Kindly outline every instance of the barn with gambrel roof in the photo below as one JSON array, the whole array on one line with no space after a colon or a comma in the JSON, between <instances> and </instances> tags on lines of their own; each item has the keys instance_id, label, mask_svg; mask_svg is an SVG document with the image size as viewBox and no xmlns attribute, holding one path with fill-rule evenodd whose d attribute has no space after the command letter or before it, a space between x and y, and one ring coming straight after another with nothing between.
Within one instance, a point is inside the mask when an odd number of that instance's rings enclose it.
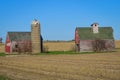
<instances>
[{"instance_id":1,"label":"barn with gambrel roof","mask_svg":"<svg viewBox=\"0 0 120 80\"><path fill-rule=\"evenodd\" d=\"M112 27L101 27L97 26L100 24L96 23L94 23L90 26L92 27L77 27L75 30L75 41L76 51L79 52L89 52L94 51L93 46L93 42L94 44L96 40L104 40L104 44L105 46L104 51L112 51L115 47L114 40L113 31ZM103 46L102 44L101 46Z\"/></svg>"}]
</instances>

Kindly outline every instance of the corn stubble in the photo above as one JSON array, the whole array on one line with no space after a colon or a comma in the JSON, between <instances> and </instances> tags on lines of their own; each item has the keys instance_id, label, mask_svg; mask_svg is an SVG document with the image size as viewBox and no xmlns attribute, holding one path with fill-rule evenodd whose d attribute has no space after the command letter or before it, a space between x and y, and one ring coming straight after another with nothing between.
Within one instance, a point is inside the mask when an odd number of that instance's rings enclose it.
<instances>
[{"instance_id":1,"label":"corn stubble","mask_svg":"<svg viewBox=\"0 0 120 80\"><path fill-rule=\"evenodd\" d=\"M0 74L5 75L16 80L120 80L120 53L118 52L114 52L112 53L108 53L90 54L86 54L66 55L44 55L36 55L32 56L28 55L27 56L23 55L15 56L13 55L4 57L0 57Z\"/></svg>"}]
</instances>

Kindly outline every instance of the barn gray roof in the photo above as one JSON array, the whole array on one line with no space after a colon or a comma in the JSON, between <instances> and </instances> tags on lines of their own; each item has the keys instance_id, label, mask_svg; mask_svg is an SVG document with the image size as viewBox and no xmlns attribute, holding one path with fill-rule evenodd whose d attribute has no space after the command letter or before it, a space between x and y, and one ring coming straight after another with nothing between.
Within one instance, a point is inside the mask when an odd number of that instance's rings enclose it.
<instances>
[{"instance_id":1,"label":"barn gray roof","mask_svg":"<svg viewBox=\"0 0 120 80\"><path fill-rule=\"evenodd\" d=\"M23 40L31 40L31 32L8 32L8 34L6 35L8 35L10 40L13 41L15 41L20 40L18 41Z\"/></svg>"},{"instance_id":2,"label":"barn gray roof","mask_svg":"<svg viewBox=\"0 0 120 80\"><path fill-rule=\"evenodd\" d=\"M93 32L91 28L89 27L78 27L75 29L78 29L78 33L80 41L81 40L87 40L100 39L114 39L113 35L113 31L112 27L99 27L99 33L95 34Z\"/></svg>"}]
</instances>

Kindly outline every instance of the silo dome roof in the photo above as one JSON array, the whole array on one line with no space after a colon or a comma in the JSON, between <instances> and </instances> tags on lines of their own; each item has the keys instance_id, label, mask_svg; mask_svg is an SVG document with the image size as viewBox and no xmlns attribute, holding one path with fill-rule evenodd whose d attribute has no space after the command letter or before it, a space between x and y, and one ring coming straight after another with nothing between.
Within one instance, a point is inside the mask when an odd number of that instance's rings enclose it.
<instances>
[{"instance_id":1,"label":"silo dome roof","mask_svg":"<svg viewBox=\"0 0 120 80\"><path fill-rule=\"evenodd\" d=\"M35 18L32 22L33 26L35 24L39 24L41 23L37 20Z\"/></svg>"}]
</instances>

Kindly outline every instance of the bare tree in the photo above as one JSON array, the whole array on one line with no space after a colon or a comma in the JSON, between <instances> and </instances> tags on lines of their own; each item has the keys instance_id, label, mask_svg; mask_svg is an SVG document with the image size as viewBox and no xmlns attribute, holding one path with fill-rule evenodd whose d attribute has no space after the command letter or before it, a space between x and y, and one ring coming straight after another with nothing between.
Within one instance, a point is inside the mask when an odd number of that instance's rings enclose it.
<instances>
[{"instance_id":1,"label":"bare tree","mask_svg":"<svg viewBox=\"0 0 120 80\"><path fill-rule=\"evenodd\" d=\"M95 41L94 40L92 44L93 46L93 50L96 52L101 52L107 49L106 44L105 46L106 41L105 40L97 39Z\"/></svg>"}]
</instances>

